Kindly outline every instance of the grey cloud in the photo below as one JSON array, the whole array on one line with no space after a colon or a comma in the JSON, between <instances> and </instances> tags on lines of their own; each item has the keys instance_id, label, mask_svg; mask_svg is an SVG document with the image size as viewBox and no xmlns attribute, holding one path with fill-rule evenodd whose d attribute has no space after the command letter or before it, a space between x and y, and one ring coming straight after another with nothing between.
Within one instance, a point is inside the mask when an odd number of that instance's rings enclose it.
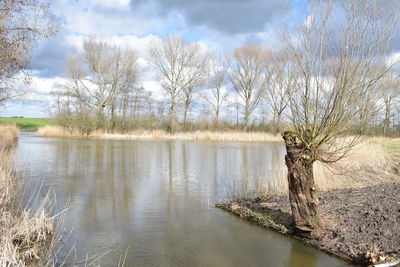
<instances>
[{"instance_id":1,"label":"grey cloud","mask_svg":"<svg viewBox=\"0 0 400 267\"><path fill-rule=\"evenodd\" d=\"M149 6L155 7L155 12L162 16L168 15L174 12L177 12L183 15L187 24L194 26L205 26L217 31L229 33L233 34L238 33L244 33L255 32L264 30L266 24L271 21L274 17L286 14L291 8L291 1L289 0L207 0L138 0L131 1L132 9L139 12L143 6Z\"/></svg>"},{"instance_id":2,"label":"grey cloud","mask_svg":"<svg viewBox=\"0 0 400 267\"><path fill-rule=\"evenodd\" d=\"M254 34L250 34L249 37L248 35L244 41L244 44L251 44L249 45L254 44L258 44L263 43L263 40L261 38Z\"/></svg>"},{"instance_id":3,"label":"grey cloud","mask_svg":"<svg viewBox=\"0 0 400 267\"><path fill-rule=\"evenodd\" d=\"M60 32L56 37L52 39L47 41L43 41L37 48L32 56L30 67L34 72L36 76L46 78L57 76L64 76L64 72L65 59L68 53L69 53L73 50L69 45L65 37L65 32Z\"/></svg>"}]
</instances>

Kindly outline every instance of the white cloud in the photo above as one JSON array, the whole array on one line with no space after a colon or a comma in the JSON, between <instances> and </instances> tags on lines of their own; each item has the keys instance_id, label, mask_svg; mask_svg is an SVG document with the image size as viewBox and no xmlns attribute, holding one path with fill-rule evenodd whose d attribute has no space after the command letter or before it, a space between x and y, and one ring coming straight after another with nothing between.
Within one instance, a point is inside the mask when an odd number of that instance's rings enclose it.
<instances>
[{"instance_id":1,"label":"white cloud","mask_svg":"<svg viewBox=\"0 0 400 267\"><path fill-rule=\"evenodd\" d=\"M397 66L400 62L400 52L396 52L398 53L394 53L389 56L386 61L386 63L389 67L390 66L394 64L397 64Z\"/></svg>"},{"instance_id":2,"label":"white cloud","mask_svg":"<svg viewBox=\"0 0 400 267\"><path fill-rule=\"evenodd\" d=\"M97 1L90 1L100 5L101 5L105 7L112 8L121 8L125 9L129 8L130 2L130 0L103 0L99 1L95 0Z\"/></svg>"}]
</instances>

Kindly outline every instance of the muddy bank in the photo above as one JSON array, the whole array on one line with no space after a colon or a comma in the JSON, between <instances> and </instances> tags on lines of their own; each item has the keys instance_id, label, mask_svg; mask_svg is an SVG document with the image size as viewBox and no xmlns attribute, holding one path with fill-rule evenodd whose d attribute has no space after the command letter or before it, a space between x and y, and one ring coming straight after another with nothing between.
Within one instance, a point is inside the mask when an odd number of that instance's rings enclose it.
<instances>
[{"instance_id":1,"label":"muddy bank","mask_svg":"<svg viewBox=\"0 0 400 267\"><path fill-rule=\"evenodd\" d=\"M400 183L391 183L356 189L344 189L322 192L320 198L320 212L323 224L324 232L319 240L312 240L296 237L301 239L304 243L353 262L364 265L396 262L400 261ZM216 204L216 206L262 226L274 229L284 234L293 236L289 202L288 196L264 196L251 199Z\"/></svg>"}]
</instances>

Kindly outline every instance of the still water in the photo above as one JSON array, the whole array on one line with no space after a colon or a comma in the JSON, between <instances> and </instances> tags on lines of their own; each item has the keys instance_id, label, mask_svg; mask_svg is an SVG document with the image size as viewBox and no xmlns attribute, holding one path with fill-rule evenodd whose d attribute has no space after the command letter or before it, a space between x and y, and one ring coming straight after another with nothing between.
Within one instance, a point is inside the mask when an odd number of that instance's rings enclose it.
<instances>
[{"instance_id":1,"label":"still water","mask_svg":"<svg viewBox=\"0 0 400 267\"><path fill-rule=\"evenodd\" d=\"M69 200L69 206L63 227L72 233L63 246L63 254L75 247L78 259L111 251L101 259L102 266L116 266L120 255L127 253L126 266L324 266L348 266L345 262L303 245L297 241L244 221L213 207L216 202L229 200L234 196L251 192L263 181L263 185L270 191L278 190L286 183L268 178L274 171L274 166L285 156L282 145L271 143L231 143L171 141L92 140L47 138L31 135L21 135L17 152L17 161L27 184L26 194L39 184L43 184L41 190L42 196L50 187L55 191L59 210Z\"/></svg>"}]
</instances>

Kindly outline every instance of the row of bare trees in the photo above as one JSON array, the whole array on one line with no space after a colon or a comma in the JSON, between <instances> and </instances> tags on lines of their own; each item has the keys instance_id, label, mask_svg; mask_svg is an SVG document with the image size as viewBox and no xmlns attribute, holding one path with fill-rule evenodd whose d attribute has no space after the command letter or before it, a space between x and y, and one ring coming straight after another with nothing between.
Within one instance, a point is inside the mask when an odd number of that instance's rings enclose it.
<instances>
[{"instance_id":1,"label":"row of bare trees","mask_svg":"<svg viewBox=\"0 0 400 267\"><path fill-rule=\"evenodd\" d=\"M90 126L94 129L104 128L110 130L121 129L120 125L136 119L138 104L142 105L141 110L145 106L147 110L146 118L165 122L165 126L171 131L176 131L179 117L182 127L186 127L188 117L196 98L196 102L203 101L212 111L214 124L219 124L222 109L226 106L228 95L227 84L229 80L237 94L244 104L243 113L245 128L249 122L250 117L265 94L268 82L268 75L265 67L268 61L267 53L259 46L246 46L236 50L225 60L226 65L220 65L210 54L202 49L198 43L187 42L178 36L172 36L167 38L153 42L148 49L148 60L157 74L156 78L164 92L165 100L157 101L139 85L138 78L139 74L137 60L137 53L130 49L114 45L104 40L94 37L87 38L84 42L82 51L70 56L67 60L67 71L69 75L69 82L63 89L56 92L57 100L55 107L56 116L66 123L76 123L77 119L86 121L90 116L96 123ZM142 106L146 101L152 103ZM200 88L207 88L199 93ZM123 130L130 129L124 125Z\"/></svg>"},{"instance_id":2,"label":"row of bare trees","mask_svg":"<svg viewBox=\"0 0 400 267\"><path fill-rule=\"evenodd\" d=\"M63 89L55 92L57 101L53 108L54 116L58 118L63 125L77 127L85 133L98 129L105 129L113 131L128 131L134 128L164 128L170 131L206 127L230 127L234 124L247 130L247 126L257 124L259 129L265 129L266 117L269 130L277 133L281 131L282 125L288 124L293 113L289 108L292 97L302 93L300 87L320 89L333 86L331 78L313 76L316 71L307 66L298 64L312 64L303 58L305 51L296 51L299 55L293 55L294 48L289 45L283 46L280 51L267 50L258 45L247 45L236 49L220 58L202 48L198 43L186 41L176 35L151 42L146 58L157 75L156 79L163 91L163 99L158 98L150 93L150 88L140 87L140 74L137 51L117 45L103 38L91 37L84 41L82 50L68 57L66 66L70 81ZM385 134L393 132L397 111L400 105L399 73L390 69L391 74L365 89L363 100L354 111L353 116L358 118L357 122L353 121L351 131L357 132L375 127ZM340 55L331 54L329 64L325 66L324 72L340 71L339 67L349 62L341 62ZM349 67L346 71L348 81L354 82L356 75L362 76ZM336 43L321 44L326 49L331 49L327 53L334 53ZM282 36L287 44L292 44L291 36ZM197 117L195 121L189 119L191 111ZM308 73L307 80L300 75L304 72ZM309 28L314 29L313 21L309 21ZM362 62L366 67L371 62ZM320 109L312 109L315 114ZM303 35L312 33L299 32ZM260 116L265 110L267 114Z\"/></svg>"}]
</instances>

